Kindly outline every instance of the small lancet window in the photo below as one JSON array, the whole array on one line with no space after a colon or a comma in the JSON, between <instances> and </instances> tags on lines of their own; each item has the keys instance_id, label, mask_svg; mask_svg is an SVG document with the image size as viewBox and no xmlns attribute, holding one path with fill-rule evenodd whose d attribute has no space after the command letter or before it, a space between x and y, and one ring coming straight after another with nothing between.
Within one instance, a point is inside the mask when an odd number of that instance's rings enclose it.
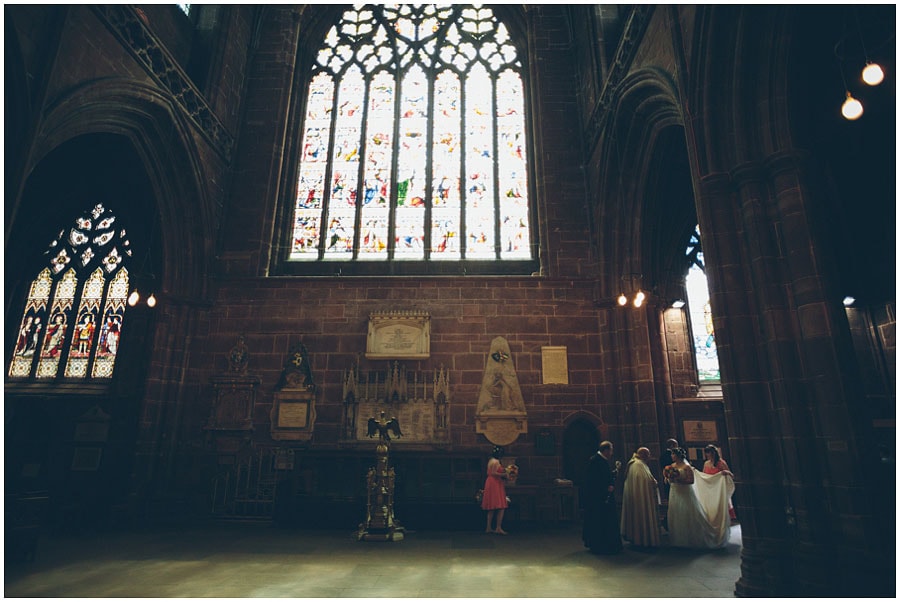
<instances>
[{"instance_id":1,"label":"small lancet window","mask_svg":"<svg viewBox=\"0 0 900 602\"><path fill-rule=\"evenodd\" d=\"M696 226L686 250L686 255L690 263L685 282L690 329L693 334L693 344L700 385L709 384L716 384L720 382L720 374L716 343L711 310L710 297L700 236L699 226Z\"/></svg>"}]
</instances>

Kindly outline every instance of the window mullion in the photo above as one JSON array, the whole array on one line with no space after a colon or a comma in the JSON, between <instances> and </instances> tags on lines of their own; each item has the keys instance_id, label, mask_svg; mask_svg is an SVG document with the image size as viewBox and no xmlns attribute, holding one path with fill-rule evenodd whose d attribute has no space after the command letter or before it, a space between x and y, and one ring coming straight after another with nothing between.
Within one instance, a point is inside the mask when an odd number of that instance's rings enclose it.
<instances>
[{"instance_id":1,"label":"window mullion","mask_svg":"<svg viewBox=\"0 0 900 602\"><path fill-rule=\"evenodd\" d=\"M363 79L364 85L362 111L362 118L360 136L360 158L357 176L357 190L355 207L353 249L352 258L356 261L359 257L361 232L362 228L362 211L364 204L365 182L365 172L368 150L369 126L368 122L369 102L373 77L367 72ZM364 65L359 67L364 71Z\"/></svg>"},{"instance_id":2,"label":"window mullion","mask_svg":"<svg viewBox=\"0 0 900 602\"><path fill-rule=\"evenodd\" d=\"M426 174L425 189L424 236L424 258L427 262L431 257L432 244L433 196L434 175L433 152L435 123L434 118L435 104L434 93L436 77L435 73L429 68L427 80L428 90L427 94L428 102L428 110L426 120L426 157L425 170Z\"/></svg>"},{"instance_id":3,"label":"window mullion","mask_svg":"<svg viewBox=\"0 0 900 602\"><path fill-rule=\"evenodd\" d=\"M340 91L341 77L334 73L334 93L332 99L332 106L326 154L326 167L323 186L322 206L320 232L318 246L318 259L323 260L327 242L327 233L333 171L333 155L338 117L338 104L340 100Z\"/></svg>"},{"instance_id":4,"label":"window mullion","mask_svg":"<svg viewBox=\"0 0 900 602\"><path fill-rule=\"evenodd\" d=\"M400 125L401 107L403 95L402 79L402 72L399 68L393 73L395 82L394 113L392 128L391 178L391 187L389 192L388 247L388 260L394 260L396 245L398 184L400 147L401 143L400 136Z\"/></svg>"},{"instance_id":5,"label":"window mullion","mask_svg":"<svg viewBox=\"0 0 900 602\"><path fill-rule=\"evenodd\" d=\"M499 260L501 257L502 241L501 236L501 229L502 217L500 213L500 181L499 158L498 154L499 145L498 141L499 137L497 115L498 111L497 86L498 79L495 73L491 78L491 89L492 93L491 104L492 136L492 142L493 184L494 224L494 237L495 259Z\"/></svg>"}]
</instances>

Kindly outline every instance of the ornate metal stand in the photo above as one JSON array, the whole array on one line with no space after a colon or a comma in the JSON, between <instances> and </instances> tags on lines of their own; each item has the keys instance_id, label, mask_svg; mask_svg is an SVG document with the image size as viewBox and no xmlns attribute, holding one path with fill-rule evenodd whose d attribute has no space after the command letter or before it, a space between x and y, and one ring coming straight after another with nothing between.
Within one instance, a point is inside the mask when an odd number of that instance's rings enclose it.
<instances>
[{"instance_id":1,"label":"ornate metal stand","mask_svg":"<svg viewBox=\"0 0 900 602\"><path fill-rule=\"evenodd\" d=\"M399 425L394 417L385 423L383 412L381 412L382 421L369 418L369 437L379 432L379 441L376 447L377 466L369 469L366 480L367 490L367 511L366 522L359 524L358 541L403 541L405 530L394 517L393 506L394 485L395 473L388 461L390 436L389 431L393 431L396 436L400 436Z\"/></svg>"}]
</instances>

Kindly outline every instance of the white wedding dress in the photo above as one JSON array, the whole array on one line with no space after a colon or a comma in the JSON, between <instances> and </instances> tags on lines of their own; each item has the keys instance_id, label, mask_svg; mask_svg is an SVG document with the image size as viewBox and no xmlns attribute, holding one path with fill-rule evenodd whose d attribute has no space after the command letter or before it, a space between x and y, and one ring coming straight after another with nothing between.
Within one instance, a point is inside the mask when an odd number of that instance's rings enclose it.
<instances>
[{"instance_id":1,"label":"white wedding dress","mask_svg":"<svg viewBox=\"0 0 900 602\"><path fill-rule=\"evenodd\" d=\"M723 473L711 475L703 473L691 467L694 477L694 484L672 483L670 487L667 518L670 546L703 549L714 549L723 547L727 544L730 533L730 517L728 511L728 502L734 490L733 478Z\"/></svg>"}]
</instances>

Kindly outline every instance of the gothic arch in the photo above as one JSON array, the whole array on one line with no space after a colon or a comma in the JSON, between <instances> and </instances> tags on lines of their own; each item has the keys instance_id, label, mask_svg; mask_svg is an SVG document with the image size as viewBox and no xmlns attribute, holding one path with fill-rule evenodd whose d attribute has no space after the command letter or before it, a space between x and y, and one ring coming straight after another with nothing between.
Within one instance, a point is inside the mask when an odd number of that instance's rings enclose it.
<instances>
[{"instance_id":1,"label":"gothic arch","mask_svg":"<svg viewBox=\"0 0 900 602\"><path fill-rule=\"evenodd\" d=\"M699 57L698 62L692 69L696 74L685 94L689 106L696 107L692 116L697 144L698 171L700 175L727 171L743 163L762 160L778 150L791 147L787 105L787 74L786 13L791 8L783 6L764 6L742 7L719 5L698 10L697 37L691 56Z\"/></svg>"},{"instance_id":2,"label":"gothic arch","mask_svg":"<svg viewBox=\"0 0 900 602\"><path fill-rule=\"evenodd\" d=\"M45 115L32 152L29 172L54 150L69 141L91 134L110 134L127 140L139 159L151 188L149 197L156 205L152 214L156 219L161 249L154 249L166 270L159 274L163 291L185 297L203 297L213 250L204 241L215 240L214 231L215 217L200 181L203 170L185 118L171 100L153 88L120 79L89 84L76 89L52 105Z\"/></svg>"},{"instance_id":3,"label":"gothic arch","mask_svg":"<svg viewBox=\"0 0 900 602\"><path fill-rule=\"evenodd\" d=\"M648 206L645 199L657 196L660 183L648 178L665 153L678 152L681 158L686 154L681 111L675 86L670 75L656 69L644 69L631 74L621 83L611 103L611 109L601 142L601 180L598 184L596 197L602 201L598 207L597 232L617 233L597 242L602 256L610 267L605 276L606 297L616 294L621 287L621 278L641 275L648 280L637 285L647 287L655 277L645 271L645 261L651 246L660 244L646 233L647 219L659 206Z\"/></svg>"}]
</instances>

